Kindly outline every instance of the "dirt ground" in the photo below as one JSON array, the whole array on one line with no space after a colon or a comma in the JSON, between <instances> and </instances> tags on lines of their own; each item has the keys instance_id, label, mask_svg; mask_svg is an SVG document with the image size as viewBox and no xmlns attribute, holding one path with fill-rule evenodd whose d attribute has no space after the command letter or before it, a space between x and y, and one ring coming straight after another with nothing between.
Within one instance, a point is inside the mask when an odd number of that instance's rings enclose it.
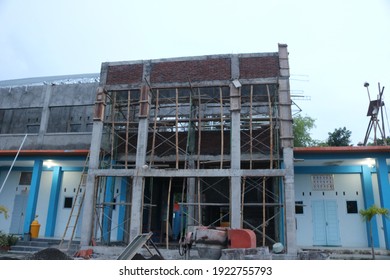
<instances>
[{"instance_id":1,"label":"dirt ground","mask_svg":"<svg viewBox=\"0 0 390 280\"><path fill-rule=\"evenodd\" d=\"M47 248L33 254L22 257L18 256L20 257L15 256L15 257L8 255L3 255L5 256L0 255L0 260L72 260L74 259L61 251L55 248Z\"/></svg>"}]
</instances>

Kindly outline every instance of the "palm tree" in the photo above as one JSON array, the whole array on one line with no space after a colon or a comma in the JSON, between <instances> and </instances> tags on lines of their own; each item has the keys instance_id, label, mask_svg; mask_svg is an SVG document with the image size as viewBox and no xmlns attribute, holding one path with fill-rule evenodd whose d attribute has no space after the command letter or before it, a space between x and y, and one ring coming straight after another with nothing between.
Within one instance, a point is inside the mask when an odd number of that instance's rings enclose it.
<instances>
[{"instance_id":1,"label":"palm tree","mask_svg":"<svg viewBox=\"0 0 390 280\"><path fill-rule=\"evenodd\" d=\"M4 206L0 205L0 214L3 214L6 219L8 218L8 211Z\"/></svg>"},{"instance_id":2,"label":"palm tree","mask_svg":"<svg viewBox=\"0 0 390 280\"><path fill-rule=\"evenodd\" d=\"M363 210L365 209L360 210L359 212L362 217L364 221L368 222L369 226L369 235L371 247L372 257L373 260L375 260L375 256L373 240L372 231L372 225L371 221L374 216L377 215L382 215L386 217L388 217L389 213L389 210L385 208L381 208L376 206L377 205L373 205L367 209Z\"/></svg>"}]
</instances>

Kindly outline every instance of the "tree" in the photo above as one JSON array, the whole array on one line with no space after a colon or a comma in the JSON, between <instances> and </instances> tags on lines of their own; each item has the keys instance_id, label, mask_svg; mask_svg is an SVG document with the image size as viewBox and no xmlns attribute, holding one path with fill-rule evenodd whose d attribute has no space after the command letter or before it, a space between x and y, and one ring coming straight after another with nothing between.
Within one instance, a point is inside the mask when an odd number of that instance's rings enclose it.
<instances>
[{"instance_id":1,"label":"tree","mask_svg":"<svg viewBox=\"0 0 390 280\"><path fill-rule=\"evenodd\" d=\"M374 248L372 232L372 225L371 221L374 216L378 215L382 215L386 217L388 217L389 213L389 210L385 208L380 208L375 205L373 205L369 208L364 210L365 209L360 210L359 212L362 217L364 221L368 222L369 226L369 235L371 247L372 257L372 259L375 259L375 255Z\"/></svg>"},{"instance_id":2,"label":"tree","mask_svg":"<svg viewBox=\"0 0 390 280\"><path fill-rule=\"evenodd\" d=\"M351 135L351 131L347 130L346 127L342 127L344 128L340 128L333 130L335 131L331 133L330 131L328 134L329 136L327 142L328 146L349 146L350 142L351 142L350 137Z\"/></svg>"},{"instance_id":3,"label":"tree","mask_svg":"<svg viewBox=\"0 0 390 280\"><path fill-rule=\"evenodd\" d=\"M312 139L310 132L311 129L315 128L315 120L312 118L308 116L302 117L304 116L298 115L293 118L293 124L294 146L297 147L305 147L312 146L316 145L317 141Z\"/></svg>"},{"instance_id":4,"label":"tree","mask_svg":"<svg viewBox=\"0 0 390 280\"><path fill-rule=\"evenodd\" d=\"M386 137L386 139L382 138L378 138L376 141L376 143L372 142L371 142L366 145L371 146L384 146L390 144L390 137Z\"/></svg>"}]
</instances>

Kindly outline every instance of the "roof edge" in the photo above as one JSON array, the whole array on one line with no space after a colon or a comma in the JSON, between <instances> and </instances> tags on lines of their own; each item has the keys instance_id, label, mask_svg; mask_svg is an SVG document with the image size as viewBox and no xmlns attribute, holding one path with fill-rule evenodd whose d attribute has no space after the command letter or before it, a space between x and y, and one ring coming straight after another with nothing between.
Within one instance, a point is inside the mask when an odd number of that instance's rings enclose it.
<instances>
[{"instance_id":1,"label":"roof edge","mask_svg":"<svg viewBox=\"0 0 390 280\"><path fill-rule=\"evenodd\" d=\"M374 152L390 152L390 146L346 146L338 147L340 146L336 147L296 147L294 148L294 152L299 153L355 153Z\"/></svg>"},{"instance_id":2,"label":"roof edge","mask_svg":"<svg viewBox=\"0 0 390 280\"><path fill-rule=\"evenodd\" d=\"M21 150L19 154L21 156L59 156L57 155L66 156L86 156L90 150L86 150L82 149L84 150ZM0 150L0 156L16 156L17 152L19 151L15 150Z\"/></svg>"}]
</instances>

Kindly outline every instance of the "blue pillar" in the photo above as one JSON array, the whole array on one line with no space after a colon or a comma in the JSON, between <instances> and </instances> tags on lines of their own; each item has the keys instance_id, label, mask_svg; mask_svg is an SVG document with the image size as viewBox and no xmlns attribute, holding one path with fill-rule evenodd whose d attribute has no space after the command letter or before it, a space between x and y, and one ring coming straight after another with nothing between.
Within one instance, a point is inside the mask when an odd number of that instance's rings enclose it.
<instances>
[{"instance_id":1,"label":"blue pillar","mask_svg":"<svg viewBox=\"0 0 390 280\"><path fill-rule=\"evenodd\" d=\"M371 172L371 168L363 164L362 168L361 179L362 183L362 187L364 202L364 206L366 210L368 208L375 204ZM372 234L374 247L379 247L379 239L378 228L376 219L372 219L371 223L372 227ZM370 240L370 227L369 223L366 223L367 237L368 243L368 247L371 247Z\"/></svg>"},{"instance_id":2,"label":"blue pillar","mask_svg":"<svg viewBox=\"0 0 390 280\"><path fill-rule=\"evenodd\" d=\"M385 208L390 209L390 189L388 169L386 161L386 158L382 156L377 158L377 170L379 190L380 199L381 203L381 207ZM385 217L383 217L383 225L385 241L386 245L386 249L390 250L390 220Z\"/></svg>"},{"instance_id":3,"label":"blue pillar","mask_svg":"<svg viewBox=\"0 0 390 280\"><path fill-rule=\"evenodd\" d=\"M60 166L55 166L53 170L52 178L52 182L48 210L48 214L46 224L45 236L48 237L53 237L54 235L58 208L59 198L61 188L63 172Z\"/></svg>"},{"instance_id":4,"label":"blue pillar","mask_svg":"<svg viewBox=\"0 0 390 280\"><path fill-rule=\"evenodd\" d=\"M113 197L115 185L115 178L111 177L107 177L105 195L104 202L109 204L107 205L104 204L103 211L103 217L102 226L103 230L102 235L103 242L107 243L110 241L111 231L112 217L112 213L113 205L111 204L113 201Z\"/></svg>"},{"instance_id":5,"label":"blue pillar","mask_svg":"<svg viewBox=\"0 0 390 280\"><path fill-rule=\"evenodd\" d=\"M119 205L118 214L118 223L117 240L120 241L124 241L124 237L125 227L124 229L125 215L126 205L121 205L123 204ZM120 198L119 199L121 203L124 202L126 202L127 188L127 177L122 177L121 182Z\"/></svg>"},{"instance_id":6,"label":"blue pillar","mask_svg":"<svg viewBox=\"0 0 390 280\"><path fill-rule=\"evenodd\" d=\"M43 162L42 160L35 160L33 170L31 183L28 200L27 205L25 218L24 225L24 234L29 236L30 232L30 226L33 220L35 219L37 202L40 184Z\"/></svg>"}]
</instances>

